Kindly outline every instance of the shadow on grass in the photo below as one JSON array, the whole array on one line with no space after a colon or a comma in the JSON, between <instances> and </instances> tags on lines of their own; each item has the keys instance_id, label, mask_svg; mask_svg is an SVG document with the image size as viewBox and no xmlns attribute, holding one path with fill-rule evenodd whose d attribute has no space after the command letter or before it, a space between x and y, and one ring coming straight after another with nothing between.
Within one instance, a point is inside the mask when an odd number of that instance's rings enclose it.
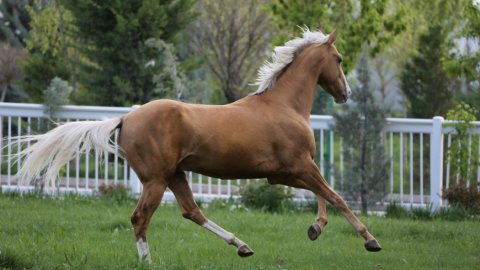
<instances>
[{"instance_id":1,"label":"shadow on grass","mask_svg":"<svg viewBox=\"0 0 480 270\"><path fill-rule=\"evenodd\" d=\"M0 269L27 269L31 268L31 265L23 259L20 256L9 250L8 249L0 248Z\"/></svg>"}]
</instances>

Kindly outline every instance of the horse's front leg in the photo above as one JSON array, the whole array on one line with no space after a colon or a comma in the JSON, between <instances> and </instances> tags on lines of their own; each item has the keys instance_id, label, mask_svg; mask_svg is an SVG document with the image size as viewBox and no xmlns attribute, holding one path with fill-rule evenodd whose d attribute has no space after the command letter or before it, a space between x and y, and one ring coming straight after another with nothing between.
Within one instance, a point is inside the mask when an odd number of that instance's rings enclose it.
<instances>
[{"instance_id":1,"label":"horse's front leg","mask_svg":"<svg viewBox=\"0 0 480 270\"><path fill-rule=\"evenodd\" d=\"M354 228L365 240L365 248L369 251L380 251L381 249L379 244L372 234L370 234L366 227L353 213L348 207L345 201L333 190L328 185L321 174L318 168L311 159L298 167L305 168L297 176L311 191L325 199L332 204L334 208L338 210L348 221Z\"/></svg>"},{"instance_id":2,"label":"horse's front leg","mask_svg":"<svg viewBox=\"0 0 480 270\"><path fill-rule=\"evenodd\" d=\"M327 212L326 205L327 201L324 198L317 194L315 194L318 202L318 206L317 215L315 222L309 228L307 232L308 237L313 241L316 240L321 233L324 229L328 222ZM268 182L273 185L274 184L280 184L288 186L312 191L307 184L301 180L295 179L276 178L270 177L272 178L268 178Z\"/></svg>"},{"instance_id":3,"label":"horse's front leg","mask_svg":"<svg viewBox=\"0 0 480 270\"><path fill-rule=\"evenodd\" d=\"M327 201L322 197L320 195L316 194L317 199L318 203L318 210L316 220L316 222L310 226L307 232L308 236L312 241L316 240L321 233L324 229L328 222L328 220L326 206Z\"/></svg>"},{"instance_id":4,"label":"horse's front leg","mask_svg":"<svg viewBox=\"0 0 480 270\"><path fill-rule=\"evenodd\" d=\"M170 181L168 186L174 194L181 209L183 217L188 219L194 222L225 240L228 244L233 245L237 248L237 254L242 257L250 256L254 254L253 250L249 246L239 239L232 233L225 230L217 224L206 218L198 207L194 200L192 192L189 186L184 172L176 172Z\"/></svg>"}]
</instances>

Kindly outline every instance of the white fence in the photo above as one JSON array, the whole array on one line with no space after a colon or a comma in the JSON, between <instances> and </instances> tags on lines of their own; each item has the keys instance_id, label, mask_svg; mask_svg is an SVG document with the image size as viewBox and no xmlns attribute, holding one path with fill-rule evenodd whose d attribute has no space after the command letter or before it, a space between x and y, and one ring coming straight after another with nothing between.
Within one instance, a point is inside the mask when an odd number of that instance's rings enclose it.
<instances>
[{"instance_id":1,"label":"white fence","mask_svg":"<svg viewBox=\"0 0 480 270\"><path fill-rule=\"evenodd\" d=\"M451 135L448 128L443 125L445 121L440 116L432 119L415 119L387 118L387 125L384 131L384 141L390 160L390 167L389 192L386 201L393 201L405 205L425 206L430 203L434 211L442 205L442 188L454 182L456 168L451 168L443 150L451 145ZM141 192L141 185L133 171L129 169L128 164L117 155L107 155L102 161L98 157L98 152L87 155L78 155L60 172L59 191L64 192L91 193L96 192L104 185L121 184L128 186L136 193ZM16 154L21 147L20 143L4 147L5 143L11 142L11 136L39 133L45 132L56 125L45 116L43 105L34 104L0 103L0 133L4 139L0 157L0 182L3 190L31 189L32 187L19 186L15 174L21 164L14 164ZM335 176L343 175L344 168L342 140L332 131L333 117L327 116L311 115L311 126L317 141L317 152L316 159L329 184L342 194L344 184L341 177L337 180ZM242 180L224 181L188 172L187 174L190 185L196 197L206 201L215 198L227 198L238 195L239 188L249 182L258 180ZM68 121L99 120L121 116L134 108L79 106L64 106L56 112L54 121L59 123ZM295 197L301 200L314 198L310 192L299 190L293 190ZM480 133L480 122L474 122L476 127L471 133ZM173 194L167 191L165 195L166 200L173 199ZM480 178L480 170L477 169L475 180L478 184ZM480 151L480 149L472 149L472 151Z\"/></svg>"}]
</instances>

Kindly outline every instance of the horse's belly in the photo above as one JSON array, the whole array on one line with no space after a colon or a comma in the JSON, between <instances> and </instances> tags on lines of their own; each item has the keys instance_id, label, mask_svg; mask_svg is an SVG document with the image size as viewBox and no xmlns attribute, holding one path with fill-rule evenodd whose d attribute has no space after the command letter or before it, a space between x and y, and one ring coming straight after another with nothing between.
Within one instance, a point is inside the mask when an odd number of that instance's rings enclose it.
<instances>
[{"instance_id":1,"label":"horse's belly","mask_svg":"<svg viewBox=\"0 0 480 270\"><path fill-rule=\"evenodd\" d=\"M185 171L190 171L204 175L224 179L234 179L257 178L263 178L273 174L278 170L277 162L274 160L269 161L265 159L263 160L256 159L254 160L250 160L244 156L224 156L218 157L212 156L199 158L201 157L191 156L186 158L179 164L178 168Z\"/></svg>"}]
</instances>

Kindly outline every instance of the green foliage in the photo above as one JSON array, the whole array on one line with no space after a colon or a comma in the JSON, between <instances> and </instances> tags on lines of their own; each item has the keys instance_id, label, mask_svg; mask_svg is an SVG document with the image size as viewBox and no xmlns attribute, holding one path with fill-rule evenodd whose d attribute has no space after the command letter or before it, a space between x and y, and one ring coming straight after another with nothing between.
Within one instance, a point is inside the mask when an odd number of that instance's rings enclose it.
<instances>
[{"instance_id":1,"label":"green foliage","mask_svg":"<svg viewBox=\"0 0 480 270\"><path fill-rule=\"evenodd\" d=\"M287 39L294 33L298 32L297 26L323 27L327 33L332 31L335 27L339 30L341 37L337 40L336 45L338 49L342 54L345 61L343 65L344 69L347 73L352 70L358 56L364 43L368 42L371 55L375 55L381 51L390 43L394 36L405 30L405 24L403 20L405 10L399 8L389 12L389 0L368 1L338 0L334 1L290 0L275 0L265 6L271 13L273 23L281 29L282 35L277 36L277 43L281 43Z\"/></svg>"},{"instance_id":2,"label":"green foliage","mask_svg":"<svg viewBox=\"0 0 480 270\"><path fill-rule=\"evenodd\" d=\"M74 52L70 43L70 36L74 30L72 14L56 1L50 1L42 2L36 1L34 5L25 7L31 19L29 37L25 40L27 49L29 53L25 58L22 64L26 79L22 84L30 97L31 101L38 103L43 103L43 93L47 88L54 77L58 77L68 81L72 79L74 75L73 63L74 61L71 56Z\"/></svg>"},{"instance_id":3,"label":"green foliage","mask_svg":"<svg viewBox=\"0 0 480 270\"><path fill-rule=\"evenodd\" d=\"M270 185L266 183L253 183L243 187L240 191L241 201L246 207L250 207L258 209L262 209L269 212L278 212L282 209L282 205L288 203L292 196L289 190L282 186Z\"/></svg>"},{"instance_id":4,"label":"green foliage","mask_svg":"<svg viewBox=\"0 0 480 270\"><path fill-rule=\"evenodd\" d=\"M235 211L239 211L248 212L249 210L237 200L233 199L235 198L230 197L229 199L214 199L208 203L208 210L227 210L232 212Z\"/></svg>"},{"instance_id":5,"label":"green foliage","mask_svg":"<svg viewBox=\"0 0 480 270\"><path fill-rule=\"evenodd\" d=\"M464 181L473 183L473 179L475 172L480 164L479 159L479 152L474 150L478 148L478 141L479 135L469 134L470 130L475 127L471 122L476 120L476 116L477 110L464 103L460 103L454 108L447 112L447 120L451 120L455 121L446 124L454 129L451 133L452 138L451 146L447 151L447 156L452 168L456 171L458 178Z\"/></svg>"},{"instance_id":6,"label":"green foliage","mask_svg":"<svg viewBox=\"0 0 480 270\"><path fill-rule=\"evenodd\" d=\"M25 45L24 41L29 35L29 28L30 18L26 8L33 3L33 0L2 0L0 3L0 40L8 43L17 48L23 48Z\"/></svg>"},{"instance_id":7,"label":"green foliage","mask_svg":"<svg viewBox=\"0 0 480 270\"><path fill-rule=\"evenodd\" d=\"M116 202L121 205L127 202L131 202L132 199L129 188L121 184L113 185L108 185L102 184L104 185L99 186L99 190L100 194L106 198L114 200Z\"/></svg>"},{"instance_id":8,"label":"green foliage","mask_svg":"<svg viewBox=\"0 0 480 270\"><path fill-rule=\"evenodd\" d=\"M344 112L334 114L335 122L334 130L343 140L345 147L343 154L346 166L344 175L337 174L339 178L343 177L344 187L350 199L361 202L362 212L366 212L368 207L375 204L383 199L387 193L387 179L389 179L389 161L385 152L382 135L382 131L385 124L385 118L386 110L376 99L373 94L370 85L370 75L368 63L368 55L366 50L362 55L357 68L357 75L358 83L352 90L352 99L355 104L348 105Z\"/></svg>"},{"instance_id":9,"label":"green foliage","mask_svg":"<svg viewBox=\"0 0 480 270\"><path fill-rule=\"evenodd\" d=\"M410 216L408 210L399 205L394 202L387 205L385 215L388 218L395 218L402 219L409 218Z\"/></svg>"},{"instance_id":10,"label":"green foliage","mask_svg":"<svg viewBox=\"0 0 480 270\"><path fill-rule=\"evenodd\" d=\"M169 2L148 0L108 1L83 0L79 1L65 0L64 4L72 13L74 17L74 22L78 30L77 35L84 45L79 49L89 61L82 66L82 74L89 74L81 79L87 93L82 95L85 100L79 100L80 103L90 103L94 102L99 105L127 106L133 104L139 104L147 102L155 98L153 76L157 71L144 67L148 62L156 58L158 52L147 47L144 42L149 38L160 39L173 43L175 35L189 23L195 16L191 10L194 0L185 0Z\"/></svg>"},{"instance_id":11,"label":"green foliage","mask_svg":"<svg viewBox=\"0 0 480 270\"><path fill-rule=\"evenodd\" d=\"M52 118L59 107L68 104L69 100L69 96L72 91L72 87L68 83L68 82L61 79L56 76L51 82L49 86L44 92L44 97L45 113Z\"/></svg>"},{"instance_id":12,"label":"green foliage","mask_svg":"<svg viewBox=\"0 0 480 270\"><path fill-rule=\"evenodd\" d=\"M165 42L166 41L151 38L145 41L145 45L148 47L158 51L159 57L148 62L145 66L154 68L158 65L162 65L162 66L158 74L153 74L153 81L155 84L154 92L159 96L167 98L181 100L186 89L185 85L186 79L185 74L180 70L178 70L178 63L176 55L174 53L173 45Z\"/></svg>"},{"instance_id":13,"label":"green foliage","mask_svg":"<svg viewBox=\"0 0 480 270\"><path fill-rule=\"evenodd\" d=\"M418 47L418 51L404 67L401 76L401 88L408 101L408 116L416 118L430 118L443 115L453 106L453 99L455 86L455 82L449 79L442 65L442 59L446 54L451 45L448 44L446 30L442 25L436 24L429 25L428 31L420 36Z\"/></svg>"},{"instance_id":14,"label":"green foliage","mask_svg":"<svg viewBox=\"0 0 480 270\"><path fill-rule=\"evenodd\" d=\"M478 185L471 185L467 187L466 183L460 180L459 182L449 186L448 188L444 189L442 193L442 197L447 200L451 205L465 209L470 211L475 214L480 215L480 191Z\"/></svg>"},{"instance_id":15,"label":"green foliage","mask_svg":"<svg viewBox=\"0 0 480 270\"><path fill-rule=\"evenodd\" d=\"M433 214L430 209L418 208L413 208L413 207L409 209L401 206L395 203L391 203L386 207L385 217L389 218L398 219L427 220L425 221L438 220L458 221L471 220L479 220L479 217L474 214L471 209L463 207L459 205L452 205L447 208L443 208Z\"/></svg>"},{"instance_id":16,"label":"green foliage","mask_svg":"<svg viewBox=\"0 0 480 270\"><path fill-rule=\"evenodd\" d=\"M475 107L480 107L480 68L478 68L480 63L480 51L477 44L477 50L474 49L480 38L480 5L470 1L463 10L462 17L464 23L459 25L462 30L459 36L464 38L461 40L466 43L463 50L455 49L444 59L443 63L448 75L452 78L458 77L462 78L465 88L460 95L460 100ZM480 114L477 110L477 117L480 117Z\"/></svg>"},{"instance_id":17,"label":"green foliage","mask_svg":"<svg viewBox=\"0 0 480 270\"><path fill-rule=\"evenodd\" d=\"M71 25L73 19L71 13L55 1L47 1L45 5L38 1L37 0L33 6L26 6L26 9L31 19L30 24L32 28L28 39L26 39L26 48L30 51L34 50L42 54L49 54L49 56L54 57L65 52L67 45L64 40L67 33L65 33L73 30Z\"/></svg>"},{"instance_id":18,"label":"green foliage","mask_svg":"<svg viewBox=\"0 0 480 270\"><path fill-rule=\"evenodd\" d=\"M478 69L478 65L480 62L480 50L476 50L468 46L466 51L462 52L456 50L444 59L444 65L449 75L453 77L461 75L465 76L465 77L469 83L476 82L476 88L479 88L480 69ZM470 42L470 44L478 43L478 38L480 38L480 5L474 3L474 1L467 1L461 12L462 23L458 25L461 30L461 32L457 35L465 38L464 42ZM471 87L469 84L467 87Z\"/></svg>"}]
</instances>

